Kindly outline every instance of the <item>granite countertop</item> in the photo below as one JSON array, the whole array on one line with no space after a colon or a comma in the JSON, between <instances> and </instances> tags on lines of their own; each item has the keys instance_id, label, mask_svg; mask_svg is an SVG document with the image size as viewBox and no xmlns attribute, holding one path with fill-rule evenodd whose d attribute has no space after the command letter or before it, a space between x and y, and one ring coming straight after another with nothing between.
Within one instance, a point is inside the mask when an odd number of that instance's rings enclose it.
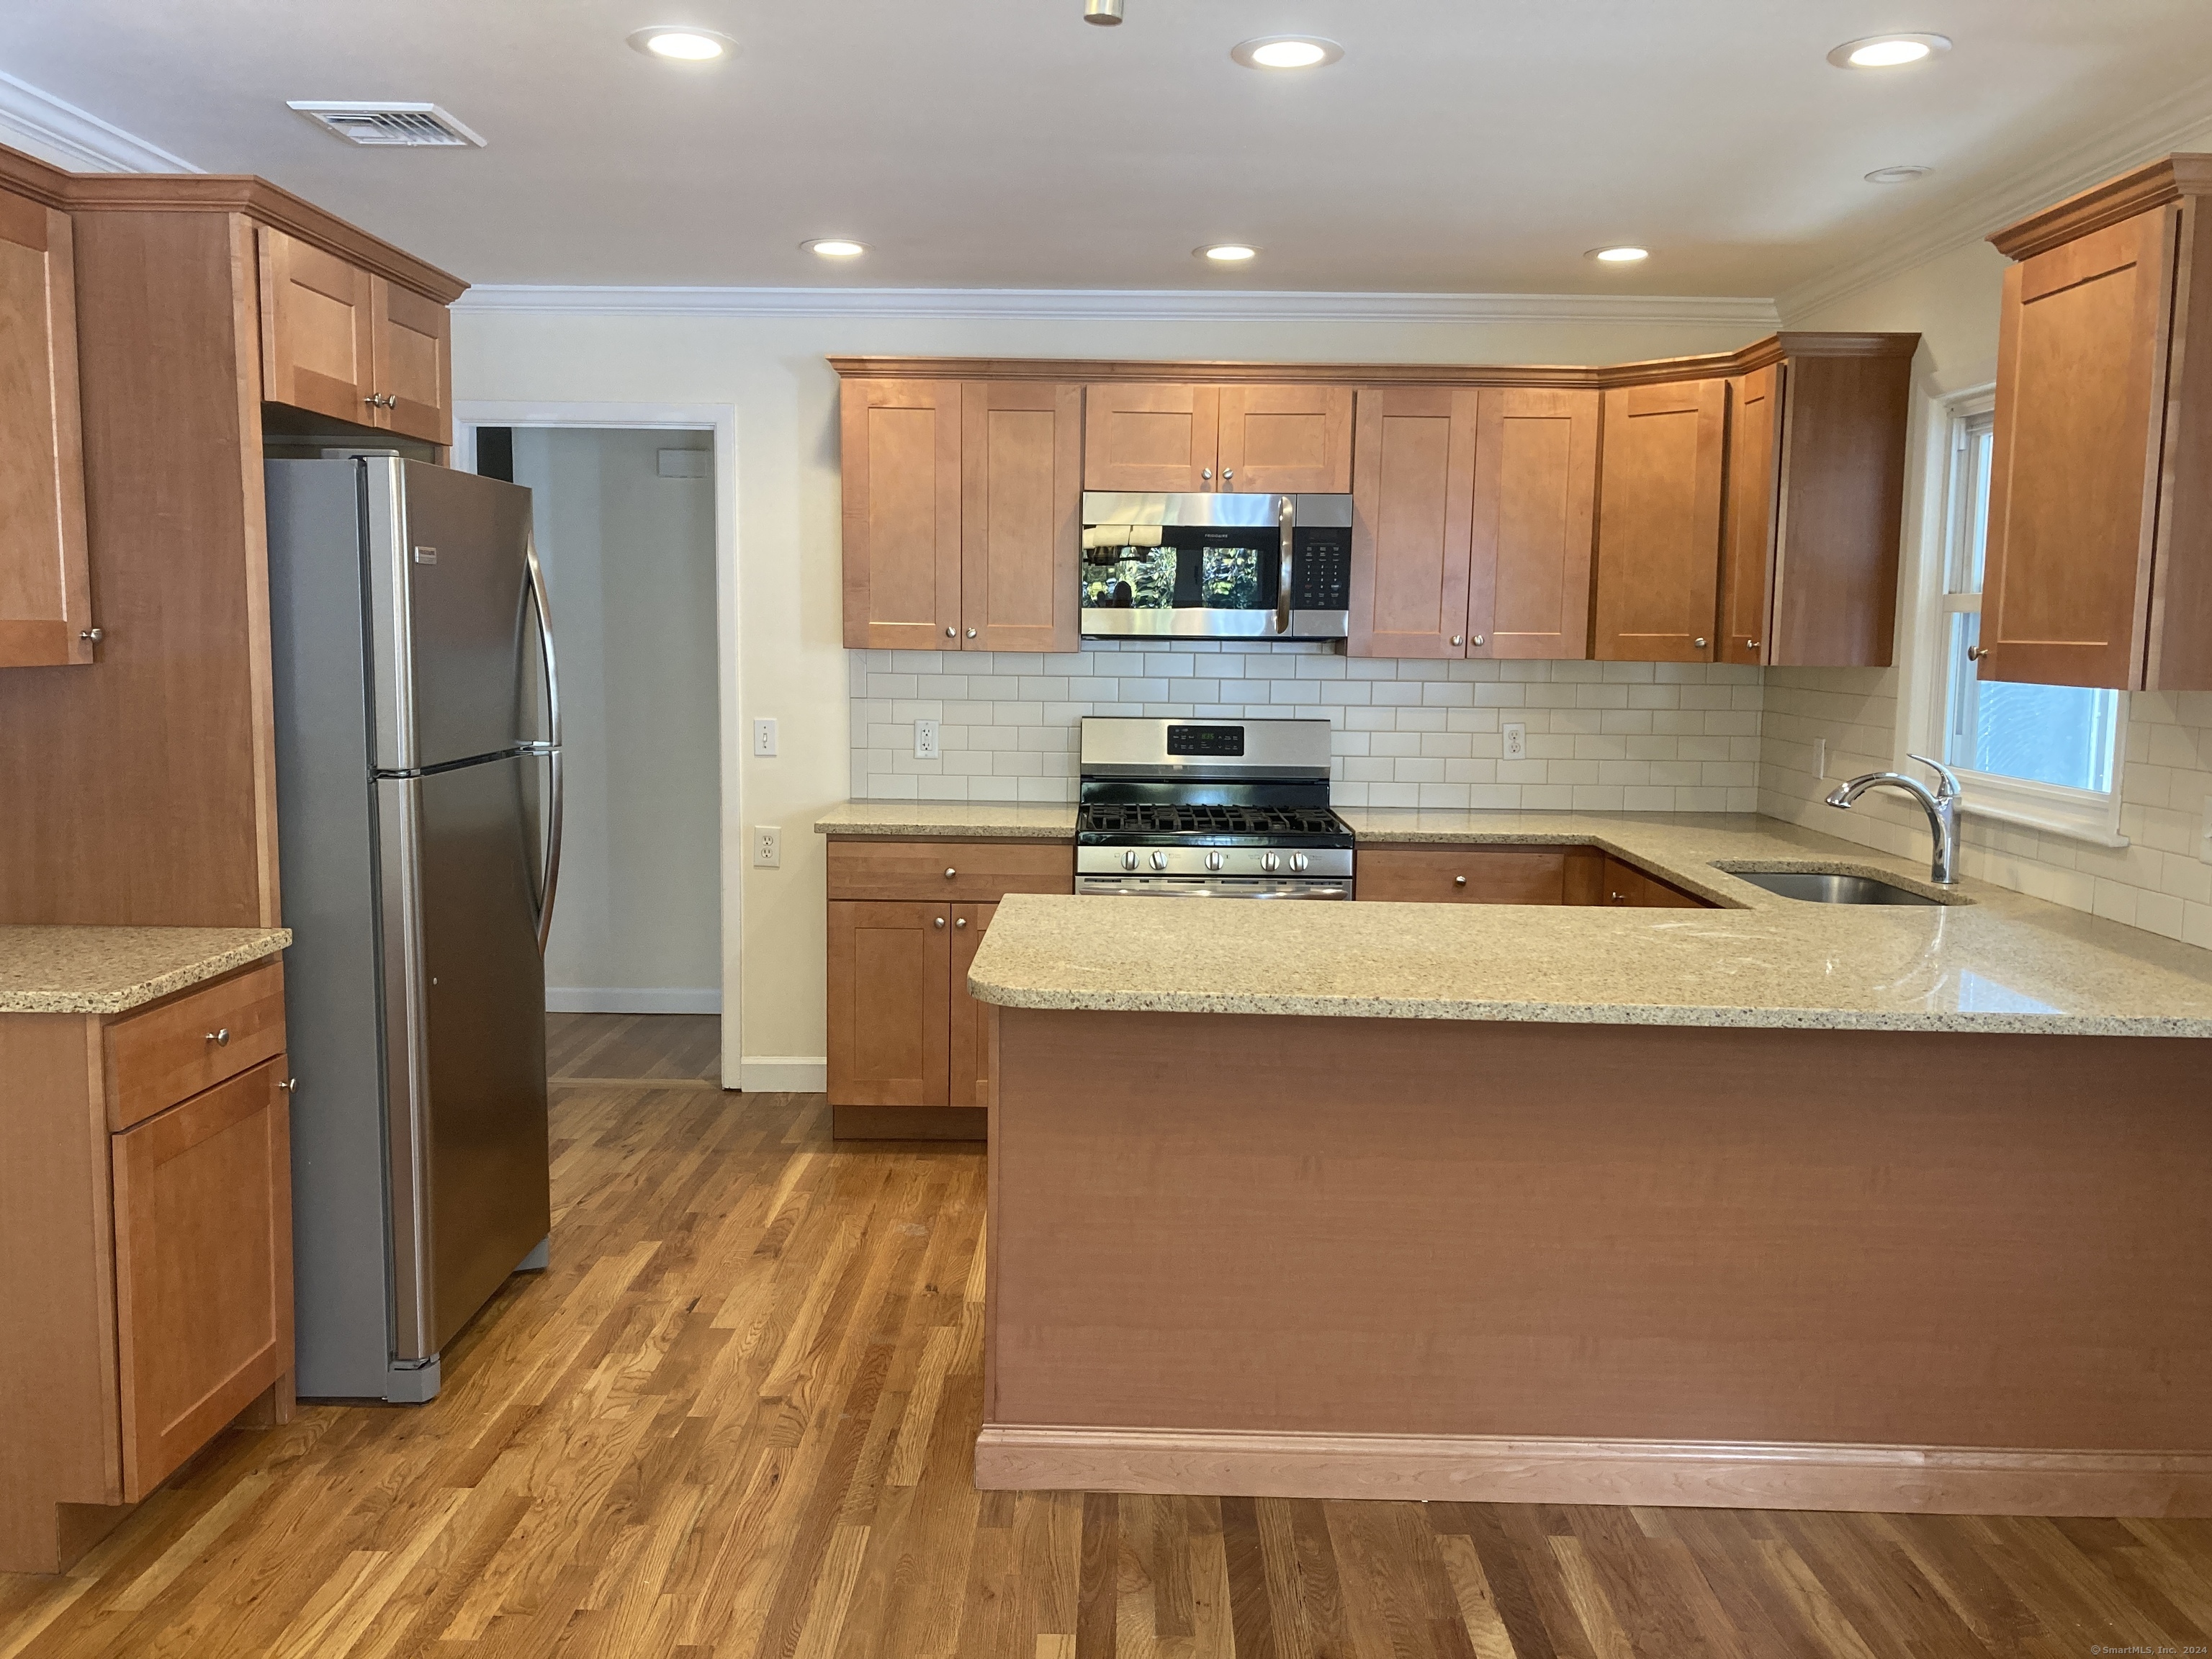
<instances>
[{"instance_id":1,"label":"granite countertop","mask_svg":"<svg viewBox=\"0 0 2212 1659\"><path fill-rule=\"evenodd\" d=\"M1727 874L1729 863L1871 875L1933 895L1926 866L1758 816L1343 811L1367 843L1592 843L1723 907L1711 910L1422 904L1121 902L1020 895L1003 900L971 968L970 989L981 1000L1012 1007L1717 1026L2212 1037L2212 953L1979 882L1964 882L1933 907L1828 906L1781 898Z\"/></svg>"},{"instance_id":2,"label":"granite countertop","mask_svg":"<svg viewBox=\"0 0 2212 1659\"><path fill-rule=\"evenodd\" d=\"M887 839L925 839L1073 841L1075 832L1076 808L1072 805L854 800L830 810L813 825L817 835Z\"/></svg>"},{"instance_id":3,"label":"granite countertop","mask_svg":"<svg viewBox=\"0 0 2212 1659\"><path fill-rule=\"evenodd\" d=\"M291 944L292 933L286 929L61 926L0 926L0 1013L120 1013L275 954Z\"/></svg>"}]
</instances>

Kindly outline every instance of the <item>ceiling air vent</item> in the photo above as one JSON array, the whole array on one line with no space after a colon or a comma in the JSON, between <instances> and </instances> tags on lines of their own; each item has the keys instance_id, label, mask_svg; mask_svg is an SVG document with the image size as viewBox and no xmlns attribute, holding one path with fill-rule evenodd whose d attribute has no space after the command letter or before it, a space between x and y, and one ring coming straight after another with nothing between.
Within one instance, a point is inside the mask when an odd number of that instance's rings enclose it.
<instances>
[{"instance_id":1,"label":"ceiling air vent","mask_svg":"<svg viewBox=\"0 0 2212 1659\"><path fill-rule=\"evenodd\" d=\"M290 100L287 106L350 143L364 146L444 147L483 146L486 141L440 106L428 102L329 100Z\"/></svg>"}]
</instances>

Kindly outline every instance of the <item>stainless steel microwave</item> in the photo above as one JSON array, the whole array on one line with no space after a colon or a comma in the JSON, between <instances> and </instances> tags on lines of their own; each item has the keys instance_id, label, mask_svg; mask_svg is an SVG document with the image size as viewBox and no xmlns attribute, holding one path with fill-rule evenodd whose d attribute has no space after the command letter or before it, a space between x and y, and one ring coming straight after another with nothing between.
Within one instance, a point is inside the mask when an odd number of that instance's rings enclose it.
<instances>
[{"instance_id":1,"label":"stainless steel microwave","mask_svg":"<svg viewBox=\"0 0 2212 1659\"><path fill-rule=\"evenodd\" d=\"M1082 634L1091 637L1159 636L1298 640L1338 639L1347 635L1352 504L1349 495L1310 494L1086 492L1083 497Z\"/></svg>"}]
</instances>

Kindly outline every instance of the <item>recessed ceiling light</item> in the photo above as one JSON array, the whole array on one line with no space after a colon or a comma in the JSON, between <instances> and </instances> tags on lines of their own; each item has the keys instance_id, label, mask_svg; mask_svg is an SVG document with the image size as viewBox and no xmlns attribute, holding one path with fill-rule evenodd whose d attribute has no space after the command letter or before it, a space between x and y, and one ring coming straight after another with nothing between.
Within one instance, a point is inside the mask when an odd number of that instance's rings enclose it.
<instances>
[{"instance_id":1,"label":"recessed ceiling light","mask_svg":"<svg viewBox=\"0 0 2212 1659\"><path fill-rule=\"evenodd\" d=\"M1898 67L1920 62L1952 47L1949 38L1936 33L1902 33L1867 38L1838 45L1827 54L1827 61L1838 68L1869 69Z\"/></svg>"},{"instance_id":2,"label":"recessed ceiling light","mask_svg":"<svg viewBox=\"0 0 2212 1659\"><path fill-rule=\"evenodd\" d=\"M1224 243L1201 246L1193 251L1196 256L1214 263L1232 264L1248 261L1256 257L1259 251L1255 246L1238 243Z\"/></svg>"},{"instance_id":3,"label":"recessed ceiling light","mask_svg":"<svg viewBox=\"0 0 2212 1659\"><path fill-rule=\"evenodd\" d=\"M1929 175L1935 169L1926 165L1902 165L1879 168L1864 174L1865 181L1880 185L1893 185L1911 183Z\"/></svg>"},{"instance_id":4,"label":"recessed ceiling light","mask_svg":"<svg viewBox=\"0 0 2212 1659\"><path fill-rule=\"evenodd\" d=\"M1232 49L1231 58L1246 66L1261 69L1284 70L1310 68L1332 64L1343 57L1343 46L1334 41L1316 37L1284 35L1257 38L1243 41Z\"/></svg>"},{"instance_id":5,"label":"recessed ceiling light","mask_svg":"<svg viewBox=\"0 0 2212 1659\"><path fill-rule=\"evenodd\" d=\"M849 239L834 237L811 240L802 244L802 248L824 258L841 259L857 258L867 251L866 244Z\"/></svg>"},{"instance_id":6,"label":"recessed ceiling light","mask_svg":"<svg viewBox=\"0 0 2212 1659\"><path fill-rule=\"evenodd\" d=\"M640 52L665 60L690 63L711 62L726 56L736 45L729 37L709 30L681 26L655 26L635 31L627 37L629 46Z\"/></svg>"},{"instance_id":7,"label":"recessed ceiling light","mask_svg":"<svg viewBox=\"0 0 2212 1659\"><path fill-rule=\"evenodd\" d=\"M1585 257L1601 263L1614 264L1624 264L1641 262L1650 257L1650 251L1641 246L1630 245L1620 245L1589 250Z\"/></svg>"}]
</instances>

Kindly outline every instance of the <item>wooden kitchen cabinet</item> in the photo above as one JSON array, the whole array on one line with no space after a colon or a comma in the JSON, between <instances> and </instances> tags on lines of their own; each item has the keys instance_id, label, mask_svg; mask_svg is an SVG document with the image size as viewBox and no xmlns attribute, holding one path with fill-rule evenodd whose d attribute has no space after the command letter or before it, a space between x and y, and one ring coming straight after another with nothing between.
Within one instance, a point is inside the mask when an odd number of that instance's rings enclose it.
<instances>
[{"instance_id":1,"label":"wooden kitchen cabinet","mask_svg":"<svg viewBox=\"0 0 2212 1659\"><path fill-rule=\"evenodd\" d=\"M857 649L1074 651L1079 644L1081 390L1074 384L848 380L842 384L844 643Z\"/></svg>"},{"instance_id":2,"label":"wooden kitchen cabinet","mask_svg":"<svg viewBox=\"0 0 2212 1659\"><path fill-rule=\"evenodd\" d=\"M2212 690L2212 155L2174 155L2061 204L1990 239L2015 263L2005 272L1978 672L1983 678L2135 690Z\"/></svg>"},{"instance_id":3,"label":"wooden kitchen cabinet","mask_svg":"<svg viewBox=\"0 0 2212 1659\"><path fill-rule=\"evenodd\" d=\"M263 397L269 401L445 446L452 440L450 317L447 307L282 231L262 227L258 232L262 301Z\"/></svg>"},{"instance_id":4,"label":"wooden kitchen cabinet","mask_svg":"<svg viewBox=\"0 0 2212 1659\"><path fill-rule=\"evenodd\" d=\"M1727 381L1705 379L1610 389L1604 395L1601 470L1595 583L1595 656L1602 660L1704 662L1714 658L1725 459Z\"/></svg>"},{"instance_id":5,"label":"wooden kitchen cabinet","mask_svg":"<svg viewBox=\"0 0 2212 1659\"><path fill-rule=\"evenodd\" d=\"M1476 454L1467 655L1472 658L1580 659L1589 658L1594 523L1598 483L1600 395L1593 391L1493 386L1481 390Z\"/></svg>"},{"instance_id":6,"label":"wooden kitchen cabinet","mask_svg":"<svg viewBox=\"0 0 2212 1659\"><path fill-rule=\"evenodd\" d=\"M1519 847L1490 844L1416 846L1361 844L1356 857L1356 891L1359 901L1513 905L1712 908L1705 902L1593 846L1568 845Z\"/></svg>"},{"instance_id":7,"label":"wooden kitchen cabinet","mask_svg":"<svg viewBox=\"0 0 2212 1659\"><path fill-rule=\"evenodd\" d=\"M1361 657L1455 658L1466 655L1470 554L1477 460L1480 392L1473 388L1395 386L1361 389L1358 395L1348 654Z\"/></svg>"},{"instance_id":8,"label":"wooden kitchen cabinet","mask_svg":"<svg viewBox=\"0 0 2212 1659\"><path fill-rule=\"evenodd\" d=\"M1711 908L1716 907L1629 863L1608 854L1603 857L1602 885L1596 902L1603 905L1620 908Z\"/></svg>"},{"instance_id":9,"label":"wooden kitchen cabinet","mask_svg":"<svg viewBox=\"0 0 2212 1659\"><path fill-rule=\"evenodd\" d=\"M1096 382L1085 388L1084 489L1102 491L1166 492L1348 493L1352 488L1353 390L1345 386L1282 384L1268 382L1224 385Z\"/></svg>"},{"instance_id":10,"label":"wooden kitchen cabinet","mask_svg":"<svg viewBox=\"0 0 2212 1659\"><path fill-rule=\"evenodd\" d=\"M372 382L376 393L385 400L374 414L373 425L440 446L451 445L453 421L450 349L450 313L447 307L380 276L372 281Z\"/></svg>"},{"instance_id":11,"label":"wooden kitchen cabinet","mask_svg":"<svg viewBox=\"0 0 2212 1659\"><path fill-rule=\"evenodd\" d=\"M1764 664L1769 652L1771 582L1779 500L1783 429L1782 410L1783 366L1778 362L1729 381L1728 507L1719 592L1719 659L1734 663Z\"/></svg>"},{"instance_id":12,"label":"wooden kitchen cabinet","mask_svg":"<svg viewBox=\"0 0 2212 1659\"><path fill-rule=\"evenodd\" d=\"M1012 841L913 842L835 836L829 844L828 1085L835 1133L841 1139L983 1139L988 1094L988 1011L965 990L969 968L1000 898L1015 892L1069 893L1074 889L1073 844Z\"/></svg>"},{"instance_id":13,"label":"wooden kitchen cabinet","mask_svg":"<svg viewBox=\"0 0 2212 1659\"><path fill-rule=\"evenodd\" d=\"M10 1322L0 1368L0 1571L53 1573L64 1568L228 1424L244 1416L281 1422L291 1414L292 1318L290 1176L281 966L270 959L123 1014L0 1014L0 1074L8 1077L8 1109L0 1115L0 1299ZM179 1034L191 1028L197 1052L186 1053Z\"/></svg>"},{"instance_id":14,"label":"wooden kitchen cabinet","mask_svg":"<svg viewBox=\"0 0 2212 1659\"><path fill-rule=\"evenodd\" d=\"M68 214L15 192L0 189L0 668L88 664L93 659L92 621L82 459L72 224Z\"/></svg>"}]
</instances>

